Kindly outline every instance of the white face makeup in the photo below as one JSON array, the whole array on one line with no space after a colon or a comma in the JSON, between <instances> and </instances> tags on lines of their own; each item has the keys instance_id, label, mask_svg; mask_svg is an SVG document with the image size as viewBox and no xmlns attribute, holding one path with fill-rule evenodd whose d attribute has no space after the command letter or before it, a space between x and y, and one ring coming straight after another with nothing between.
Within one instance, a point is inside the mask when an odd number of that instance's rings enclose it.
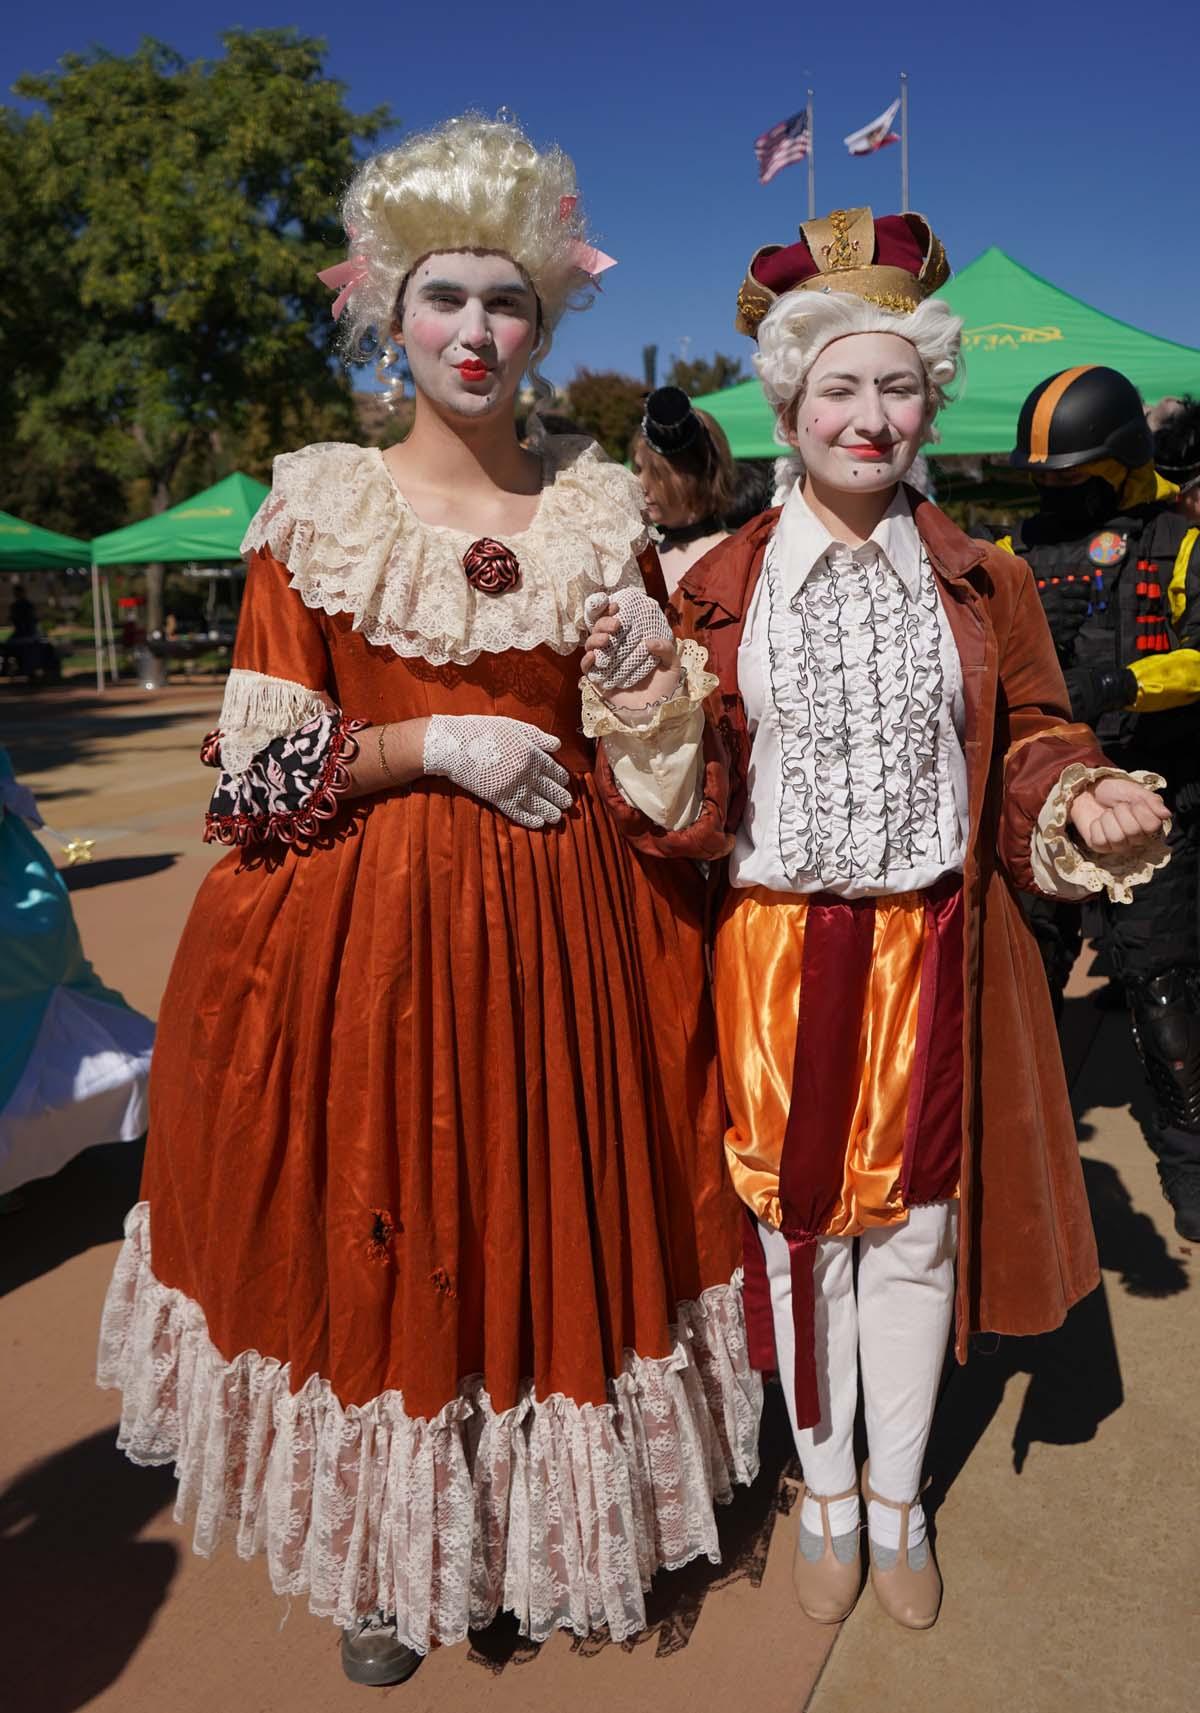
<instances>
[{"instance_id":1,"label":"white face makeup","mask_svg":"<svg viewBox=\"0 0 1200 1713\"><path fill-rule=\"evenodd\" d=\"M537 337L538 304L531 286L511 258L495 253L447 252L428 255L411 274L405 286L399 343L404 347L416 389L441 410L462 418L482 417L512 403Z\"/></svg>"},{"instance_id":2,"label":"white face makeup","mask_svg":"<svg viewBox=\"0 0 1200 1713\"><path fill-rule=\"evenodd\" d=\"M824 348L809 371L790 438L800 452L809 477L832 489L864 493L877 492L897 483L907 473L924 439L927 421L926 380L921 360L912 344L895 333L860 333L839 338Z\"/></svg>"}]
</instances>

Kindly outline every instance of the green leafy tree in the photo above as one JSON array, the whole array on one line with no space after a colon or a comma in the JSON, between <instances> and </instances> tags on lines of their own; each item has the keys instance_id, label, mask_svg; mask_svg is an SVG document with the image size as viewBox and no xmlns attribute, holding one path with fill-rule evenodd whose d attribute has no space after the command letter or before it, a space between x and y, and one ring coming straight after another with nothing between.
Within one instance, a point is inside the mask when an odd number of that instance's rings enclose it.
<instances>
[{"instance_id":1,"label":"green leafy tree","mask_svg":"<svg viewBox=\"0 0 1200 1713\"><path fill-rule=\"evenodd\" d=\"M565 414L595 437L610 455L622 461L627 457L629 441L642 419L646 389L641 382L617 372L591 370L580 367L567 390Z\"/></svg>"},{"instance_id":2,"label":"green leafy tree","mask_svg":"<svg viewBox=\"0 0 1200 1713\"><path fill-rule=\"evenodd\" d=\"M344 253L336 204L363 148L395 121L388 108L357 115L347 107L345 88L324 75L324 43L287 29L226 33L221 58L188 62L162 43L148 40L128 58L101 51L65 57L54 74L21 77L16 92L40 108L27 118L6 111L0 137L0 167L12 170L0 192L0 216L22 201L16 225L0 229L6 275L21 282L23 304L0 317L0 420L39 467L66 478L74 467L114 477L158 512L182 497L181 476L203 466L213 479L235 465L227 456L243 440L280 449L309 437L309 419L322 435L355 435L354 404L345 371L333 358L329 295L314 275ZM161 622L161 573L149 577L148 622ZM79 519L77 533L97 532Z\"/></svg>"},{"instance_id":3,"label":"green leafy tree","mask_svg":"<svg viewBox=\"0 0 1200 1713\"><path fill-rule=\"evenodd\" d=\"M690 361L680 356L673 361L664 384L678 387L693 398L701 397L739 383L746 378L743 373L741 360L717 352L711 360L699 359Z\"/></svg>"}]
</instances>

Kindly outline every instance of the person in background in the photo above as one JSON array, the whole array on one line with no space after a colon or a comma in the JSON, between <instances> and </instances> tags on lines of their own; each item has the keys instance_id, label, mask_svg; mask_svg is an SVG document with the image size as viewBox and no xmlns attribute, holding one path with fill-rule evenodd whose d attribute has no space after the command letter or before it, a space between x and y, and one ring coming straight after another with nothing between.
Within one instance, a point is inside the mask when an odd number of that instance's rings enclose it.
<instances>
[{"instance_id":1,"label":"person in background","mask_svg":"<svg viewBox=\"0 0 1200 1713\"><path fill-rule=\"evenodd\" d=\"M736 470L724 432L709 414L694 410L685 391L669 385L652 392L647 399L642 422L630 441L629 454L632 467L643 487L646 517L655 531L664 581L670 594L690 567L729 533L727 514L734 501L737 484Z\"/></svg>"},{"instance_id":2,"label":"person in background","mask_svg":"<svg viewBox=\"0 0 1200 1713\"><path fill-rule=\"evenodd\" d=\"M1192 527L1200 526L1200 400L1187 397L1170 401L1174 408L1162 416L1157 425L1150 419L1154 432L1154 462L1159 475L1178 486L1176 509Z\"/></svg>"},{"instance_id":3,"label":"person in background","mask_svg":"<svg viewBox=\"0 0 1200 1713\"><path fill-rule=\"evenodd\" d=\"M1092 726L1114 764L1163 776L1173 859L1119 909L1100 899L1100 943L1129 1006L1135 1041L1153 1093L1155 1113L1150 1140L1179 1235L1200 1242L1200 554L1197 521L1181 508L1181 488L1154 467L1159 447L1133 382L1111 367L1086 366L1049 376L1032 391L1021 409L1011 464L1029 473L1037 489L1040 509L999 541L1029 563L1066 679L1073 718ZM1026 904L1058 999L1082 943L1080 911L1038 899ZM1166 417L1160 445L1186 483L1200 476L1195 406Z\"/></svg>"},{"instance_id":4,"label":"person in background","mask_svg":"<svg viewBox=\"0 0 1200 1713\"><path fill-rule=\"evenodd\" d=\"M734 466L734 485L732 498L725 514L724 521L729 532L734 533L771 505L774 482L774 459L736 460Z\"/></svg>"},{"instance_id":5,"label":"person in background","mask_svg":"<svg viewBox=\"0 0 1200 1713\"><path fill-rule=\"evenodd\" d=\"M16 583L13 587L9 611L9 621L12 627L10 642L20 642L36 637L38 629L36 608L26 593L22 585Z\"/></svg>"}]
</instances>

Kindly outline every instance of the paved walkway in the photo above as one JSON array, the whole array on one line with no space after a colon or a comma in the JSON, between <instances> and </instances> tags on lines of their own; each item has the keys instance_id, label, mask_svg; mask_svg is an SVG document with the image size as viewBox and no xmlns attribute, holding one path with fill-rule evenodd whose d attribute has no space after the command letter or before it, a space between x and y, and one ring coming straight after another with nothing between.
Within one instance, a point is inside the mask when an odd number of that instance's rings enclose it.
<instances>
[{"instance_id":1,"label":"paved walkway","mask_svg":"<svg viewBox=\"0 0 1200 1713\"><path fill-rule=\"evenodd\" d=\"M134 1469L112 1449L118 1401L92 1384L97 1318L125 1209L137 1198L137 1149L94 1149L54 1179L28 1187L24 1211L0 1218L0 1337L7 1408L0 1444L0 1574L8 1632L0 1704L16 1713L213 1713L338 1713L378 1702L419 1713L571 1708L574 1713L852 1713L1131 1713L1182 1713L1196 1705L1200 1560L1196 1467L1200 1330L1194 1256L1173 1234L1129 1097L1141 1087L1122 1015L1102 1011L1090 996L1099 984L1079 969L1067 1011L1066 1040L1105 1285L1050 1339L1005 1341L950 1376L930 1456L947 1601L934 1631L910 1636L883 1619L868 1591L841 1632L807 1623L792 1604L789 1579L796 1518L777 1393L767 1412L764 1477L725 1517L727 1564L661 1577L653 1595L655 1627L636 1647L576 1643L564 1636L531 1650L503 1623L468 1647L433 1654L410 1684L387 1691L356 1690L341 1679L334 1627L271 1595L261 1561L196 1558L171 1514L174 1486L169 1471ZM95 839L95 862L68 873L85 946L104 979L153 1014L192 895L217 853L199 844L198 827L211 777L195 760L201 736L214 722L220 691L187 685L150 697L139 691L0 696L0 737L56 827Z\"/></svg>"}]
</instances>

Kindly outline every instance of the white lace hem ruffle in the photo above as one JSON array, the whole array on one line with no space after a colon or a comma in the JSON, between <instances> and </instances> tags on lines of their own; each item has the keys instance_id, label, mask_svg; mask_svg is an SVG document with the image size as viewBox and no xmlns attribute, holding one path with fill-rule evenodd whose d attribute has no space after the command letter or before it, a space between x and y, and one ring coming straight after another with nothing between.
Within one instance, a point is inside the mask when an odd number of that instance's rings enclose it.
<instances>
[{"instance_id":1,"label":"white lace hem ruffle","mask_svg":"<svg viewBox=\"0 0 1200 1713\"><path fill-rule=\"evenodd\" d=\"M638 479L582 437L550 436L544 441L545 483L535 518L527 529L504 539L521 565L519 582L502 595L480 592L468 583L461 561L476 536L468 531L423 524L400 494L378 449L338 443L315 444L275 458L272 491L257 512L242 543L243 554L266 546L288 568L292 586L309 608L348 614L367 642L434 665L471 663L482 653L529 650L545 644L566 656L582 646L584 601L591 593L642 584L636 557L648 540Z\"/></svg>"},{"instance_id":2,"label":"white lace hem ruffle","mask_svg":"<svg viewBox=\"0 0 1200 1713\"><path fill-rule=\"evenodd\" d=\"M208 1556L228 1528L242 1558L264 1551L277 1594L308 1593L310 1610L344 1626L377 1609L396 1613L400 1642L419 1650L459 1641L504 1609L516 1613L522 1633L541 1641L559 1626L581 1635L605 1626L617 1641L645 1627L644 1593L654 1572L720 1553L713 1507L757 1474L761 1382L748 1364L739 1277L679 1306L675 1348L668 1358L646 1359L629 1350L604 1406L578 1405L560 1394L539 1400L528 1386L514 1408L496 1413L478 1375L463 1380L458 1394L433 1419L408 1416L399 1392L386 1392L362 1406L343 1406L318 1375L291 1393L288 1366L249 1350L227 1362L211 1343L201 1306L158 1281L151 1270L148 1203L132 1210L103 1314L97 1380L124 1392L118 1444L136 1463L174 1463L179 1483L175 1519L195 1509L194 1549Z\"/></svg>"}]
</instances>

